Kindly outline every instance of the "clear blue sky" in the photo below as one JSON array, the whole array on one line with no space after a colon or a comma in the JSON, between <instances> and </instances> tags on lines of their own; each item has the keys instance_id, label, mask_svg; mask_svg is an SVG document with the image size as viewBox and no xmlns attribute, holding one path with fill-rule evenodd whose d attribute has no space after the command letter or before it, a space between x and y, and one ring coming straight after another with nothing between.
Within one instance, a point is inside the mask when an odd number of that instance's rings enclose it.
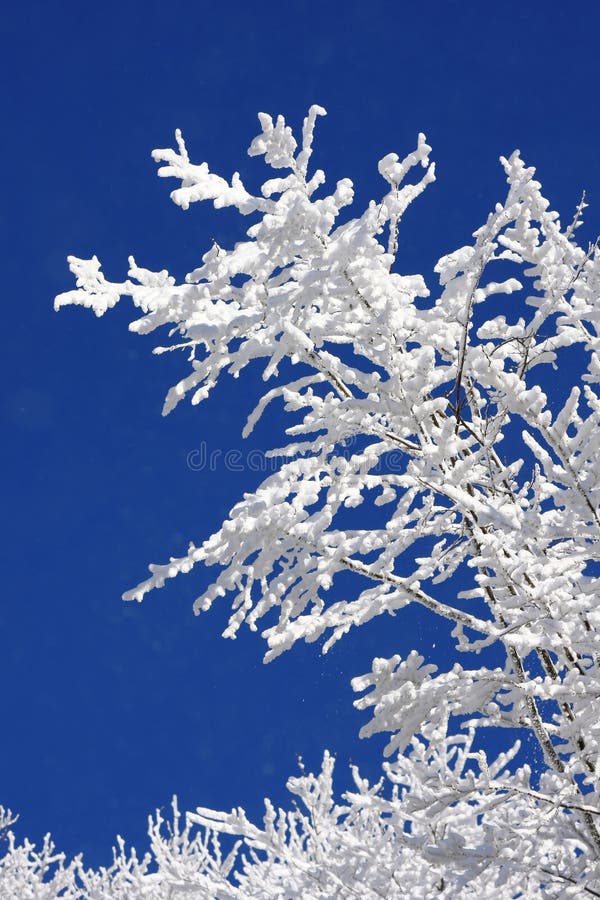
<instances>
[{"instance_id":1,"label":"clear blue sky","mask_svg":"<svg viewBox=\"0 0 600 900\"><path fill-rule=\"evenodd\" d=\"M314 101L330 113L318 126L315 161L333 179L351 177L362 202L382 192L376 161L389 151L411 151L418 131L426 132L438 167L438 181L408 214L401 235L401 268L429 274L437 257L464 243L505 190L497 157L518 147L537 170L552 203L568 220L585 187L589 201L587 238L600 231L598 8L597 3L367 2L181 2L34 3L24 0L6 8L0 21L3 94L2 189L3 342L1 467L3 516L0 650L3 672L0 802L22 813L19 832L38 840L47 830L69 854L84 850L90 864L107 863L116 832L143 848L147 814L178 793L183 807L244 805L257 816L265 794L282 801L284 779L295 770L297 753L317 767L324 747L338 752L342 787L349 756L376 775L380 744L357 741L362 717L352 709L349 677L367 670L372 657L438 643L436 623L408 618L374 624L321 658L316 647L302 647L266 668L261 663L263 646L254 634L223 642L225 607L195 619L190 604L207 580L202 572L150 597L142 606L122 604L120 593L144 577L147 562L160 562L213 531L242 492L256 485L256 474L192 471L185 457L204 440L211 449L235 449L253 396L261 389L256 371L245 385L227 382L204 409L182 406L166 421L159 416L164 393L186 368L184 358L151 356L152 342L128 333L126 304L99 321L81 309L52 312L53 296L73 286L64 257L98 254L111 278L124 278L128 253L150 268L166 267L181 279L215 238L226 245L242 236L234 216L196 207L186 214L168 201L169 184L156 178L150 150L171 145L175 127L183 129L192 156L228 176L237 169L255 185L263 170L244 153L257 128L256 111L281 112L296 126ZM262 431L253 446L266 448L268 435Z\"/></svg>"}]
</instances>

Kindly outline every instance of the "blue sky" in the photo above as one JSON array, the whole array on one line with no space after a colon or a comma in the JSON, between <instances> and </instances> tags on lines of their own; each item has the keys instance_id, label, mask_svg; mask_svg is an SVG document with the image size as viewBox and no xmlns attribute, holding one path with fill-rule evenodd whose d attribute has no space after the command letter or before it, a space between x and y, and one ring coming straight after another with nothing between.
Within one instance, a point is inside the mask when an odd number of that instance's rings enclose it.
<instances>
[{"instance_id":1,"label":"blue sky","mask_svg":"<svg viewBox=\"0 0 600 900\"><path fill-rule=\"evenodd\" d=\"M3 591L0 606L0 655L4 669L3 738L0 744L0 801L21 813L20 832L38 840L48 830L68 854L84 851L91 864L107 863L115 833L143 847L147 814L178 793L182 807L244 805L257 816L265 794L282 801L285 777L295 771L297 754L316 767L325 747L338 752L341 787L349 756L375 776L381 744L357 741L361 718L352 708L349 678L368 669L371 657L439 643L439 625L423 618L381 622L353 636L323 659L315 647L302 647L264 668L260 639L245 633L234 643L221 640L226 608L195 619L190 605L207 580L201 572L149 597L142 606L122 604L120 594L144 577L147 562L159 562L213 531L242 492L257 485L256 472L194 471L185 460L200 445L224 451L241 447L241 426L261 386L257 371L243 384L226 382L204 409L182 405L166 420L159 415L165 392L187 367L177 355L151 356L152 342L126 332L131 315L125 304L99 321L80 308L53 313L53 296L73 286L64 257L98 254L114 281L124 277L129 252L144 266L168 269L180 278L195 266L213 237L226 246L243 235L234 215L196 207L186 214L168 201L169 185L156 177L150 150L171 145L175 127L183 129L192 157L228 177L235 169L255 185L264 170L244 153L257 128L256 112L283 113L296 127L313 101L330 113L318 126L314 161L333 179L352 177L359 206L384 190L375 165L385 153L411 151L418 131L428 134L439 180L408 213L401 234L402 270L428 273L439 256L466 242L505 189L497 157L518 147L537 171L552 204L569 220L584 188L590 204L585 239L600 231L598 8L596 4L432 2L426 6L401 2L174 2L24 3L8 7L1 21L3 94L3 208L4 332L2 366ZM256 449L268 446L265 430L254 438Z\"/></svg>"}]
</instances>

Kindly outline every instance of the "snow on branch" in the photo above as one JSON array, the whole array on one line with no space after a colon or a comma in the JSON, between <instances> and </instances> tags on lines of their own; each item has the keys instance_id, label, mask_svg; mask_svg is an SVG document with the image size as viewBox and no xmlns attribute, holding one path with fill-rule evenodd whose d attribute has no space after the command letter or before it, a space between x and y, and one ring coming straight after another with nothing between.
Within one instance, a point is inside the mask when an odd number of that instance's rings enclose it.
<instances>
[{"instance_id":1,"label":"snow on branch","mask_svg":"<svg viewBox=\"0 0 600 900\"><path fill-rule=\"evenodd\" d=\"M235 505L220 529L177 559L150 567L150 577L124 596L133 600L202 562L219 572L194 605L198 614L228 597L232 611L225 635L233 638L244 624L254 631L266 616L267 661L301 641L320 642L324 652L349 631L385 614L401 620L408 605L449 621L456 650L473 665L455 663L439 673L416 648L407 658L375 659L371 673L354 679L358 708L371 714L361 734L389 734L384 782L373 788L355 774L357 790L337 805L331 796L332 757L326 756L321 774L289 780L301 804L288 813L267 806L263 827L252 825L241 810L227 814L201 809L187 820L206 834L199 845L178 831L167 853L192 854L200 876L183 869L173 883L205 896L384 897L600 897L598 770L600 754L600 569L600 266L597 242L584 248L576 242L584 201L566 230L517 150L502 161L507 193L473 234L473 243L442 254L430 279L404 270L397 238L409 206L436 178L425 136L403 159L389 152L378 165L389 190L352 216L343 212L353 201L353 185L344 177L328 190L322 170L309 171L319 107L313 105L304 121L300 145L282 116L259 115L260 132L248 149L274 171L254 197L235 173L228 179L191 160L179 131L175 148L154 151L160 175L180 182L171 198L183 208L203 199L253 217L241 240L230 249L213 245L180 285L170 274L141 268L131 258L127 282L107 282L98 261L69 258L77 289L57 296L56 307L80 303L100 315L126 295L143 314L130 327L143 334L165 325L176 340L156 350L185 349L191 366L166 397L165 414L186 396L198 404L214 390L224 372L237 376L254 362L269 385L248 419L244 435L280 400L290 417L274 471ZM484 735L490 727L518 737L506 751L488 759ZM246 848L234 865L220 856L218 836L237 837ZM533 773L523 748L535 745L543 761ZM367 527L361 513L377 506L377 525ZM122 871L136 871L137 863L120 861Z\"/></svg>"}]
</instances>

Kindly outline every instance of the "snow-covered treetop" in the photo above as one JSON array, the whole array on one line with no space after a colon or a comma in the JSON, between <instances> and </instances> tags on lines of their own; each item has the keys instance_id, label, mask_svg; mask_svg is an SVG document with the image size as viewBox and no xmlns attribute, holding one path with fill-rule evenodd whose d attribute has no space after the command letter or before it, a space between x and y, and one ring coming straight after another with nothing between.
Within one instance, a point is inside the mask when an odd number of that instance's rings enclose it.
<instances>
[{"instance_id":1,"label":"snow-covered treetop","mask_svg":"<svg viewBox=\"0 0 600 900\"><path fill-rule=\"evenodd\" d=\"M153 151L161 175L181 182L170 196L183 210L200 199L235 208L252 221L244 239L228 250L214 244L181 285L168 273L139 268L132 257L126 282L107 282L98 260L68 259L78 287L56 298L56 305L81 304L101 315L126 295L143 314L129 327L144 335L165 324L175 341L154 352L184 348L192 366L166 396L165 414L187 395L195 405L207 397L224 371L238 376L248 364L260 359L268 387L243 431L248 435L271 402L281 401L291 416L280 467L234 507L220 529L181 558L150 567L151 576L124 596L135 600L200 562L220 566L220 573L194 606L198 613L228 595L233 609L225 635L233 638L244 622L253 630L268 612L277 616L263 632L269 661L300 640L324 640L325 651L352 628L415 603L451 621L458 652L477 655L473 667L457 663L442 673L418 653L373 661L372 672L354 679L358 706L373 712L362 733L388 732L389 780L406 788L384 816L427 811L429 840L443 858L462 859L451 896L485 896L483 871L502 845L504 879L526 844L532 879L529 896L567 897L571 888L600 896L597 779L600 709L598 568L600 528L600 266L597 244L584 249L574 240L586 204L582 200L571 223L564 228L517 151L501 160L509 190L474 234L474 242L442 257L435 268L436 281L402 271L397 233L407 208L435 179L425 136L404 159L390 153L379 162L384 194L353 219L342 212L353 200L353 185L342 178L328 194L323 171L310 169L315 123L324 110L313 105L304 121L300 147L283 118L259 114L261 130L248 151L277 171L254 197L235 172L230 181L191 161L179 131L176 148ZM491 761L477 748L480 732L489 727L528 730L543 752L545 772L533 780L518 745ZM251 834L240 819L211 818L205 810L198 821L221 832ZM382 506L379 528L365 528L349 510L364 504ZM471 857L451 834L450 817L460 809ZM335 579L354 572L355 591L341 600ZM486 667L484 649L494 645L505 653L503 666ZM383 802L366 789L371 809ZM446 801L433 803L446 784Z\"/></svg>"}]
</instances>

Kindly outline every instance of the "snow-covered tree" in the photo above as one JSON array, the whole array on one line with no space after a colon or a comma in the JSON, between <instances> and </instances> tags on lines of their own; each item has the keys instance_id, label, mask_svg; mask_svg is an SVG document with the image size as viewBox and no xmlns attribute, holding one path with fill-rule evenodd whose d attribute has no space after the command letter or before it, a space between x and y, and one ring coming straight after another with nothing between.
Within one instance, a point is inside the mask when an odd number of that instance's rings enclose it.
<instances>
[{"instance_id":1,"label":"snow-covered tree","mask_svg":"<svg viewBox=\"0 0 600 900\"><path fill-rule=\"evenodd\" d=\"M268 806L260 827L238 809L227 814L201 808L166 827L159 813L150 823L151 857L139 861L119 844L113 869L88 873L79 859L66 868L49 843L41 852L11 842L0 866L2 896L297 898L361 897L538 898L600 897L600 646L599 578L600 516L600 263L597 245L581 248L574 238L586 204L582 201L565 228L517 151L502 160L508 192L474 234L474 242L442 257L434 269L439 283L399 271L398 230L406 209L435 179L425 136L404 159L390 153L378 163L386 192L356 219L341 215L353 199L352 183L344 178L327 194L322 170L309 170L316 120L325 110L313 105L304 122L300 147L282 117L259 116L261 130L248 149L278 172L253 196L235 173L230 182L191 161L179 131L176 149L155 150L160 175L180 181L170 197L183 208L200 199L235 208L252 223L231 251L214 244L181 285L167 273L140 268L132 257L126 282L107 282L98 260L68 259L78 287L56 298L56 307L80 303L100 315L127 295L143 314L129 327L142 335L164 325L176 340L154 352L183 348L190 360L188 374L166 395L165 414L189 394L194 405L207 397L224 371L238 376L248 364L261 359L269 388L247 420L247 436L272 402L282 402L290 415L287 444L272 451L282 462L253 493L246 493L217 532L179 558L150 567L150 577L124 596L132 601L200 563L220 567L213 583L194 604L198 613L229 597L233 610L224 635L232 638L245 623L255 631L264 615L267 662L301 641L322 640L325 652L349 631L382 614L401 615L407 606L422 607L450 622L457 656L441 671L418 652L373 660L371 672L355 677L356 706L372 713L361 735L388 734L382 781L371 786L354 770L355 789L335 799L332 758L326 752L320 775L301 773L287 784L297 799L288 812ZM488 729L507 729L509 751L491 753ZM379 527L361 527L361 506L379 505ZM531 746L538 747L540 762L532 766Z\"/></svg>"}]
</instances>

